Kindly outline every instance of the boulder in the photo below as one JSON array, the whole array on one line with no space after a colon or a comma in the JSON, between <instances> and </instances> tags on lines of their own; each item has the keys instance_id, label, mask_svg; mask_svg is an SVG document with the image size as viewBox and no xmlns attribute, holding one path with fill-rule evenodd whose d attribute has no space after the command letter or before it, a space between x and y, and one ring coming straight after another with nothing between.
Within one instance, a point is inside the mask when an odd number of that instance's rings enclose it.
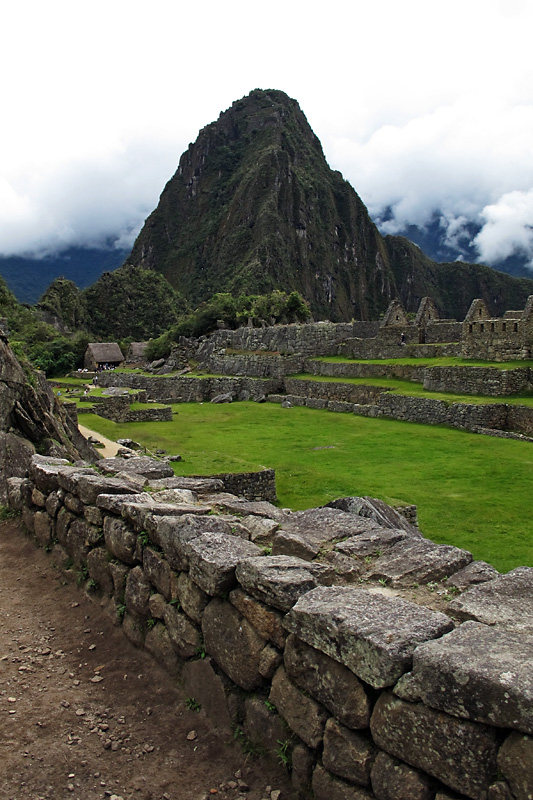
<instances>
[{"instance_id":1,"label":"boulder","mask_svg":"<svg viewBox=\"0 0 533 800\"><path fill-rule=\"evenodd\" d=\"M261 551L259 547L251 542L245 541L238 537L225 534L208 532L192 540L189 544L190 577L204 591L210 595L224 594L232 589L236 582L235 571L238 563L244 559L260 555Z\"/></svg>"},{"instance_id":2,"label":"boulder","mask_svg":"<svg viewBox=\"0 0 533 800\"><path fill-rule=\"evenodd\" d=\"M437 640L422 644L414 651L412 677L418 696L425 704L453 715L503 728L510 728L533 734L533 634L492 627L474 622L465 622L460 627Z\"/></svg>"},{"instance_id":3,"label":"boulder","mask_svg":"<svg viewBox=\"0 0 533 800\"><path fill-rule=\"evenodd\" d=\"M533 568L527 567L520 567L490 581L471 588L449 604L449 611L462 620L475 620L490 625L497 625L512 630L533 632Z\"/></svg>"},{"instance_id":4,"label":"boulder","mask_svg":"<svg viewBox=\"0 0 533 800\"><path fill-rule=\"evenodd\" d=\"M377 756L372 766L371 773L371 779L372 789L377 800L434 800L434 781L428 776L386 753L381 750Z\"/></svg>"},{"instance_id":5,"label":"boulder","mask_svg":"<svg viewBox=\"0 0 533 800\"><path fill-rule=\"evenodd\" d=\"M202 630L206 651L232 680L243 689L250 691L260 685L262 681L262 677L259 671L260 658L265 642L250 624L231 604L216 598L209 603L204 612L202 620Z\"/></svg>"},{"instance_id":6,"label":"boulder","mask_svg":"<svg viewBox=\"0 0 533 800\"><path fill-rule=\"evenodd\" d=\"M317 748L321 744L328 713L319 702L309 697L292 683L289 679L284 668L280 666L273 679L269 699L276 707L291 729L305 744L312 748Z\"/></svg>"},{"instance_id":7,"label":"boulder","mask_svg":"<svg viewBox=\"0 0 533 800\"><path fill-rule=\"evenodd\" d=\"M285 619L285 627L305 642L348 667L360 678L375 688L383 688L394 684L400 676L411 668L413 653L419 643L439 637L453 628L453 623L447 616L399 598L386 596L348 587L317 587L301 597Z\"/></svg>"},{"instance_id":8,"label":"boulder","mask_svg":"<svg viewBox=\"0 0 533 800\"><path fill-rule=\"evenodd\" d=\"M530 800L533 796L533 737L513 732L507 738L500 749L498 756L498 767L506 778L512 790L512 796L518 800Z\"/></svg>"},{"instance_id":9,"label":"boulder","mask_svg":"<svg viewBox=\"0 0 533 800\"><path fill-rule=\"evenodd\" d=\"M337 776L362 786L370 786L370 772L377 750L369 736L349 729L340 724L334 718L329 718L326 724L324 732L322 763L325 768Z\"/></svg>"},{"instance_id":10,"label":"boulder","mask_svg":"<svg viewBox=\"0 0 533 800\"><path fill-rule=\"evenodd\" d=\"M268 556L270 557L251 558L241 561L237 567L236 574L239 584L250 594L266 604L283 611L288 611L301 596L318 586L323 578L329 575L328 569L321 565L308 562L301 559L284 556Z\"/></svg>"},{"instance_id":11,"label":"boulder","mask_svg":"<svg viewBox=\"0 0 533 800\"><path fill-rule=\"evenodd\" d=\"M216 404L231 403L233 400L233 393L229 392L228 393L224 393L217 395L211 399L210 403Z\"/></svg>"},{"instance_id":12,"label":"boulder","mask_svg":"<svg viewBox=\"0 0 533 800\"><path fill-rule=\"evenodd\" d=\"M284 652L285 669L292 682L323 705L345 726L352 729L363 729L368 727L370 718L371 700L361 682L352 671L342 664L318 650L312 647L292 634L288 637Z\"/></svg>"},{"instance_id":13,"label":"boulder","mask_svg":"<svg viewBox=\"0 0 533 800\"><path fill-rule=\"evenodd\" d=\"M496 759L498 747L498 735L495 728L456 718L418 703L409 703L384 692L379 698L374 709L371 721L372 736L376 745L390 754L438 779L448 787L474 800L485 800L488 789L496 770Z\"/></svg>"}]
</instances>

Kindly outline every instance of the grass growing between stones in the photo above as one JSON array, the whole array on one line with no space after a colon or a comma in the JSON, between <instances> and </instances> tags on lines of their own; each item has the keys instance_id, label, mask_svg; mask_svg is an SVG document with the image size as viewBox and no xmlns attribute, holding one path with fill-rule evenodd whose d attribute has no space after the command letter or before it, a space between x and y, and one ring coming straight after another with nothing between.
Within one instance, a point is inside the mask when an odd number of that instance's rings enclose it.
<instances>
[{"instance_id":1,"label":"grass growing between stones","mask_svg":"<svg viewBox=\"0 0 533 800\"><path fill-rule=\"evenodd\" d=\"M295 510L318 506L345 495L369 495L392 503L417 503L422 533L434 541L463 547L473 552L475 558L488 561L503 572L519 565L533 565L533 525L531 514L533 447L528 443L476 435L452 429L390 420L365 418L298 407L284 409L276 404L235 403L228 405L174 404L174 421L119 424L95 416L85 417L83 423L111 439L132 438L154 450L161 447L171 454L179 453L184 460L174 465L177 473L185 475L258 470L264 467L275 468L279 505Z\"/></svg>"}]
</instances>

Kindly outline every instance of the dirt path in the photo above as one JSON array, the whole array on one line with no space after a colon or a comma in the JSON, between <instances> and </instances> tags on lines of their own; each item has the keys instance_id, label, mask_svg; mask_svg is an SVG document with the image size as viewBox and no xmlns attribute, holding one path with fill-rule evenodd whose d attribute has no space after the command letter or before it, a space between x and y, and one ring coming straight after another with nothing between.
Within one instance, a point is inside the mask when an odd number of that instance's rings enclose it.
<instances>
[{"instance_id":1,"label":"dirt path","mask_svg":"<svg viewBox=\"0 0 533 800\"><path fill-rule=\"evenodd\" d=\"M104 447L102 448L98 447L98 452L105 458L114 457L120 448L122 446L113 441L90 429L78 423L78 429L86 439L91 436L103 443Z\"/></svg>"},{"instance_id":2,"label":"dirt path","mask_svg":"<svg viewBox=\"0 0 533 800\"><path fill-rule=\"evenodd\" d=\"M220 800L271 800L292 798L286 773L274 766L266 777L263 764L245 757L239 744L216 738L203 714L188 710L180 686L143 651L136 650L98 605L51 563L51 559L12 521L0 522L0 605L2 616L0 631L0 793L1 800L119 800L200 800L208 797Z\"/></svg>"}]
</instances>

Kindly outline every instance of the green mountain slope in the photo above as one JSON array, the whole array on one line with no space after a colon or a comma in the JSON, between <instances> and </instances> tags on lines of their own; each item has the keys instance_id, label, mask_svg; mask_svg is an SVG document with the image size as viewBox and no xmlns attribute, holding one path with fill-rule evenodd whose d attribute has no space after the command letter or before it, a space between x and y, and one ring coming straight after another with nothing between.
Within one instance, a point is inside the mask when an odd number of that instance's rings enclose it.
<instances>
[{"instance_id":1,"label":"green mountain slope","mask_svg":"<svg viewBox=\"0 0 533 800\"><path fill-rule=\"evenodd\" d=\"M334 320L376 318L393 298L400 298L408 310L415 311L423 295L433 296L443 315L463 318L473 297L483 297L495 314L523 305L533 290L533 281L514 278L479 265L453 264L437 265L401 236L382 238L358 195L341 174L329 168L321 147L297 102L278 90L255 90L222 113L217 121L205 127L180 159L179 167L163 191L158 206L148 218L126 262L158 271L195 306L217 292L267 293L274 289L299 292L309 301L314 317Z\"/></svg>"}]
</instances>

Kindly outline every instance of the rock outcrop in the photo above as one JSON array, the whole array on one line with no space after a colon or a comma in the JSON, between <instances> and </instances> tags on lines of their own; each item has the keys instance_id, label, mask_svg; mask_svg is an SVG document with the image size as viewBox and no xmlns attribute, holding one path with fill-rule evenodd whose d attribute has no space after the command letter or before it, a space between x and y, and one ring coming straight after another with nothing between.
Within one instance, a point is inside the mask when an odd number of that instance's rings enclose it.
<instances>
[{"instance_id":1,"label":"rock outcrop","mask_svg":"<svg viewBox=\"0 0 533 800\"><path fill-rule=\"evenodd\" d=\"M7 502L7 479L11 477L24 477L34 452L67 458L72 461L83 459L94 463L100 456L78 430L77 424L72 421L64 409L57 401L43 374L29 368L24 369L17 359L6 338L1 336L0 344L0 504Z\"/></svg>"}]
</instances>

